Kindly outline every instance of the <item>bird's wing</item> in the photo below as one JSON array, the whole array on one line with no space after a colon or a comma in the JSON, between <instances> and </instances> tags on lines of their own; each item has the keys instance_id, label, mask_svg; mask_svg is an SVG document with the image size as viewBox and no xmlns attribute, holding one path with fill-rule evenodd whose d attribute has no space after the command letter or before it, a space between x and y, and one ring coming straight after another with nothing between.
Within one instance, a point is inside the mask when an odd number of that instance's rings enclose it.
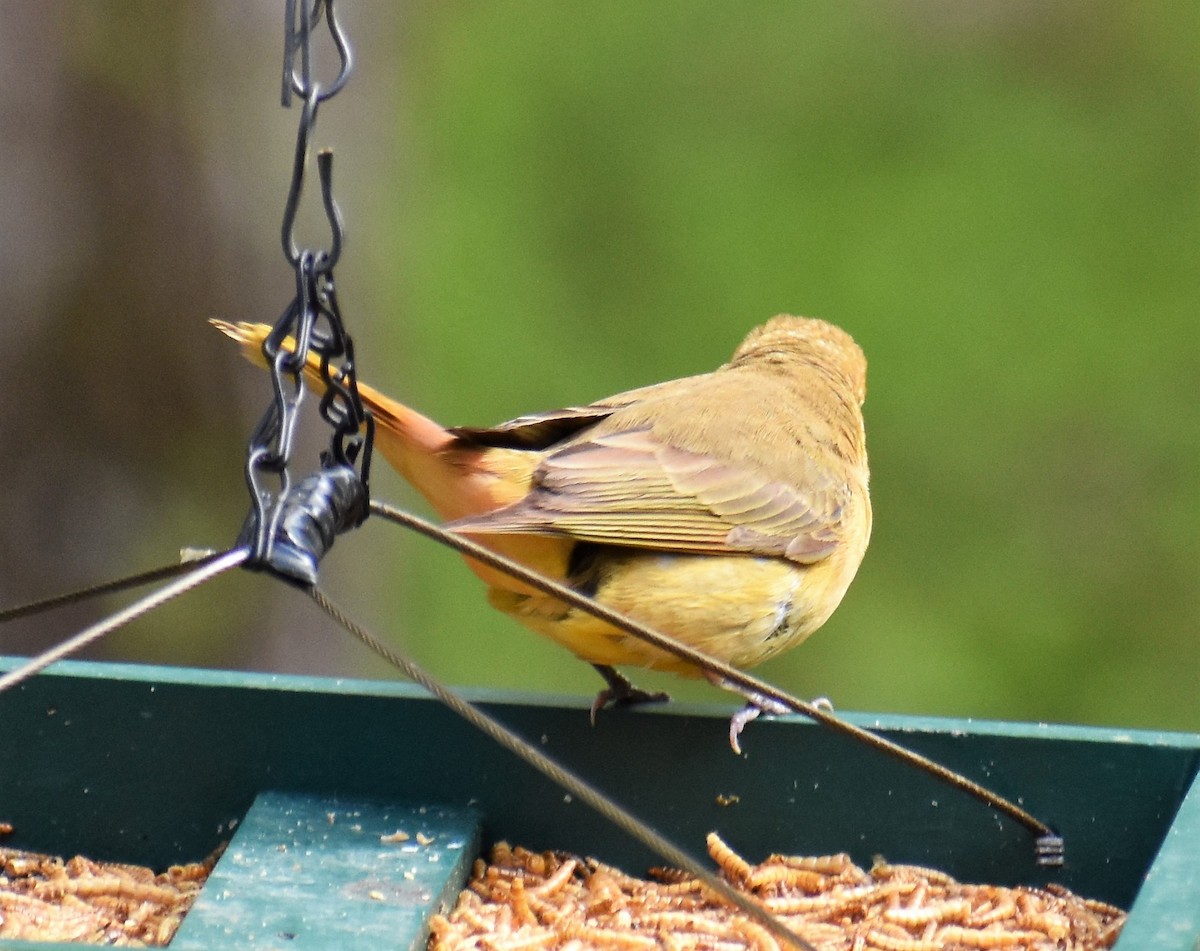
<instances>
[{"instance_id":1,"label":"bird's wing","mask_svg":"<svg viewBox=\"0 0 1200 951\"><path fill-rule=\"evenodd\" d=\"M484 533L553 533L599 543L654 549L716 553L740 552L779 556L803 563L815 562L831 554L837 542L836 528L850 488L810 466L803 486L774 481L754 467L664 444L648 427L598 435L550 452L535 472L530 492L519 502L494 512L450 523L454 529Z\"/></svg>"},{"instance_id":2,"label":"bird's wing","mask_svg":"<svg viewBox=\"0 0 1200 951\"><path fill-rule=\"evenodd\" d=\"M585 428L606 418L618 410L653 396L659 391L669 387L677 389L682 385L708 377L710 373L652 385L623 392L584 406L569 407L526 415L489 427L451 427L449 432L466 442L478 445L522 449L543 450L575 435Z\"/></svg>"}]
</instances>

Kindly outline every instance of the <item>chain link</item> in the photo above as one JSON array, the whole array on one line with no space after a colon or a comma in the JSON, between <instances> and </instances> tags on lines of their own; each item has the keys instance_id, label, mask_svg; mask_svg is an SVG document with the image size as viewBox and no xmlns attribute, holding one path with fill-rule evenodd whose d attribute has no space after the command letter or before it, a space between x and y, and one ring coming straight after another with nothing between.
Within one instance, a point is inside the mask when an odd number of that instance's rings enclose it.
<instances>
[{"instance_id":1,"label":"chain link","mask_svg":"<svg viewBox=\"0 0 1200 951\"><path fill-rule=\"evenodd\" d=\"M368 513L368 479L375 424L359 398L352 340L346 330L337 301L333 271L344 245L344 226L332 189L332 152L324 149L317 157L322 203L330 232L328 249L300 248L294 233L319 105L340 92L354 64L350 47L335 15L334 0L287 0L285 8L282 104L288 108L294 95L303 99L291 177L283 216L281 238L284 257L295 272L296 295L263 343L262 350L271 374L274 399L250 436L245 474L253 505L238 543L250 547L249 567L267 569L307 585L315 582L318 562L340 532L359 525ZM293 485L290 475L292 448L304 398L303 372L315 356L324 388L318 414L333 430L329 449L321 455L321 470ZM340 63L336 77L324 86L313 78L313 37L323 20Z\"/></svg>"}]
</instances>

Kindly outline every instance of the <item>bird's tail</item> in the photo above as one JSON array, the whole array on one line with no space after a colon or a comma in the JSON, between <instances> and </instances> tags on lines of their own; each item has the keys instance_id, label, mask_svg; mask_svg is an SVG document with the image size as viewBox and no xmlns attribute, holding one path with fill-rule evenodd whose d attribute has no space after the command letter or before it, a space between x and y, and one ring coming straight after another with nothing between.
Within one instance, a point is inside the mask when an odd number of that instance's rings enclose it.
<instances>
[{"instance_id":1,"label":"bird's tail","mask_svg":"<svg viewBox=\"0 0 1200 951\"><path fill-rule=\"evenodd\" d=\"M376 420L375 448L431 505L443 519L450 520L483 514L513 503L526 494L538 453L511 448L479 447L463 439L418 412L360 382L359 395ZM511 536L487 541L487 545L555 578L564 576L570 545L556 538ZM240 345L244 356L259 367L267 366L261 347L271 328L262 324L229 322L215 319L210 322ZM468 558L467 563L490 586L526 594L534 591L504 574ZM303 375L307 386L321 393L324 389L319 359L310 353Z\"/></svg>"},{"instance_id":2,"label":"bird's tail","mask_svg":"<svg viewBox=\"0 0 1200 951\"><path fill-rule=\"evenodd\" d=\"M209 321L214 327L239 344L244 357L252 363L264 369L268 364L262 350L263 343L272 330L270 326L260 323L240 322L236 323L214 318ZM304 372L305 383L316 392L325 386L320 373L320 362L318 356L309 352ZM287 337L284 344L285 349L291 349L296 345L293 338Z\"/></svg>"},{"instance_id":3,"label":"bird's tail","mask_svg":"<svg viewBox=\"0 0 1200 951\"><path fill-rule=\"evenodd\" d=\"M411 480L414 460L443 450L455 439L446 429L418 412L359 381L358 390L363 403L375 418L377 429L377 445L391 464ZM211 319L211 324L240 345L243 356L259 367L267 366L261 345L273 329L265 324ZM310 352L303 373L306 386L321 394L326 386L321 375L319 357ZM289 337L284 345L293 346Z\"/></svg>"}]
</instances>

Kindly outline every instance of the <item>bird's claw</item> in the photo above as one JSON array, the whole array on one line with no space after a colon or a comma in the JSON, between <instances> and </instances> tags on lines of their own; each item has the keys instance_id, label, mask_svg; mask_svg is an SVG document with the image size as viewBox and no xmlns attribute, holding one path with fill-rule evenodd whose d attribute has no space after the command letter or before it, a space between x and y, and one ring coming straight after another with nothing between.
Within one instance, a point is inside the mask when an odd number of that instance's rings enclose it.
<instances>
[{"instance_id":1,"label":"bird's claw","mask_svg":"<svg viewBox=\"0 0 1200 951\"><path fill-rule=\"evenodd\" d=\"M768 697L758 694L748 694L749 702L730 719L729 732L730 745L735 754L741 755L742 751L739 742L739 738L746 725L761 715L775 716L793 713L792 709ZM831 714L834 708L830 700L824 696L811 700L810 705Z\"/></svg>"},{"instance_id":2,"label":"bird's claw","mask_svg":"<svg viewBox=\"0 0 1200 951\"><path fill-rule=\"evenodd\" d=\"M651 692L634 687L631 691L619 694L609 688L605 688L598 692L590 708L591 725L595 725L598 713L609 706L625 706L646 703L668 702L671 698L667 692Z\"/></svg>"},{"instance_id":3,"label":"bird's claw","mask_svg":"<svg viewBox=\"0 0 1200 951\"><path fill-rule=\"evenodd\" d=\"M599 712L609 706L626 706L645 703L658 703L670 701L670 695L663 691L651 692L638 687L613 668L605 665L594 665L608 685L598 692L590 708L590 719L594 727Z\"/></svg>"},{"instance_id":4,"label":"bird's claw","mask_svg":"<svg viewBox=\"0 0 1200 951\"><path fill-rule=\"evenodd\" d=\"M746 725L764 713L770 716L787 714L792 711L789 708L767 697L759 695L752 695L749 702L730 719L729 732L730 747L739 756L742 752L739 741L739 737Z\"/></svg>"}]
</instances>

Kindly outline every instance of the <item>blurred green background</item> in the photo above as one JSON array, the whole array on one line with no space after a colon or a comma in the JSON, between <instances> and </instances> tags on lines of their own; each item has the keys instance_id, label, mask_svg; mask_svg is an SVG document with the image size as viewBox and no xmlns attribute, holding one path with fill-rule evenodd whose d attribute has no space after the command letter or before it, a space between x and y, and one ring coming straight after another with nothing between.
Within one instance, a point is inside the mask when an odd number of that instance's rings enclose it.
<instances>
[{"instance_id":1,"label":"blurred green background","mask_svg":"<svg viewBox=\"0 0 1200 951\"><path fill-rule=\"evenodd\" d=\"M1188 2L949 2L446 4L345 3L341 14L360 61L350 86L321 112L316 143L336 148L335 187L350 229L338 287L366 379L447 423L484 424L716 367L751 326L780 311L822 316L848 328L869 355L867 420L876 520L871 550L841 609L814 639L758 672L802 696L827 695L841 708L1200 730L1200 5ZM269 398L269 385L204 323L209 316L274 321L294 292L277 238L298 115L278 106L281 4L9 1L0 6L0 264L7 296L1 430L9 461L0 506L0 603L12 604L171 560L181 544L230 544L248 507L241 471L245 438ZM599 683L590 669L491 611L455 555L373 521L339 543L325 564L328 588L362 619L452 682L590 696ZM390 676L294 592L243 571L110 638L98 653L113 658L345 675ZM0 652L27 651L61 637L117 602L104 602L0 629ZM379 460L376 496L425 510ZM710 687L639 675L679 696L719 699ZM325 242L318 214L309 215L307 237ZM320 433L304 442L302 465L314 461Z\"/></svg>"}]
</instances>

